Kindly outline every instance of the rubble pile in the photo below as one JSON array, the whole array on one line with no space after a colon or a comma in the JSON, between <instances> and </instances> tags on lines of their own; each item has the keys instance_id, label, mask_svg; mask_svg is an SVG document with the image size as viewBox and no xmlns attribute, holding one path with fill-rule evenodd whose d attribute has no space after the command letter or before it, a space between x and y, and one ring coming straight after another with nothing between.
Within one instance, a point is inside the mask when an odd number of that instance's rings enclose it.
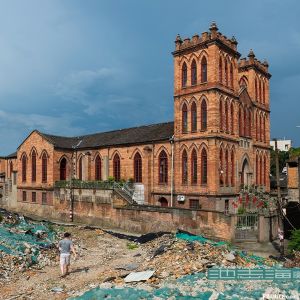
<instances>
[{"instance_id":1,"label":"rubble pile","mask_svg":"<svg viewBox=\"0 0 300 300\"><path fill-rule=\"evenodd\" d=\"M0 284L9 281L14 275L27 270L30 268L40 269L48 265L53 265L56 261L57 251L55 246L56 238L56 233L46 224L39 222L32 222L20 216L1 210L2 220L0 224Z\"/></svg>"}]
</instances>

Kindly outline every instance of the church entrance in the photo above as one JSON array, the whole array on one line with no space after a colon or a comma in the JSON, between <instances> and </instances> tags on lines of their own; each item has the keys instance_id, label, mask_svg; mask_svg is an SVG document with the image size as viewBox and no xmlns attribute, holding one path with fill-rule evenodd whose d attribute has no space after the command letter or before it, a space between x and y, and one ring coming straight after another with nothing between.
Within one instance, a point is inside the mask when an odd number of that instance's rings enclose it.
<instances>
[{"instance_id":1,"label":"church entrance","mask_svg":"<svg viewBox=\"0 0 300 300\"><path fill-rule=\"evenodd\" d=\"M250 185L250 177L249 179L250 173L250 169L249 164L247 159L244 159L243 166L242 164L241 180L241 184L244 185Z\"/></svg>"}]
</instances>

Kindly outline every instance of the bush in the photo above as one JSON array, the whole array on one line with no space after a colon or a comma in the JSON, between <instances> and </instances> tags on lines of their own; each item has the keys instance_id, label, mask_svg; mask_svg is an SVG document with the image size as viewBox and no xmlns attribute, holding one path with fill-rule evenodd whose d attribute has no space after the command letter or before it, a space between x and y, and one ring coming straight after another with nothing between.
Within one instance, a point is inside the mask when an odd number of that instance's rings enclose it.
<instances>
[{"instance_id":1,"label":"bush","mask_svg":"<svg viewBox=\"0 0 300 300\"><path fill-rule=\"evenodd\" d=\"M288 248L290 251L294 250L296 251L300 251L300 229L296 229L292 231L290 240L288 244Z\"/></svg>"}]
</instances>

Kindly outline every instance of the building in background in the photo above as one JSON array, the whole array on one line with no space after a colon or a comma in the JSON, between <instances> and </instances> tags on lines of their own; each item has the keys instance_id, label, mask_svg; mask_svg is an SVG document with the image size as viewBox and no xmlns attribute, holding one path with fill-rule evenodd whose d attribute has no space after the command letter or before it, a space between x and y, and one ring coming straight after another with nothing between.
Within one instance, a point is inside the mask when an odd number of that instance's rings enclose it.
<instances>
[{"instance_id":1,"label":"building in background","mask_svg":"<svg viewBox=\"0 0 300 300\"><path fill-rule=\"evenodd\" d=\"M284 140L277 140L277 147L279 151L289 151L292 146L292 140L288 140L282 139ZM275 141L271 140L270 143L270 145L274 151L275 149Z\"/></svg>"}]
</instances>

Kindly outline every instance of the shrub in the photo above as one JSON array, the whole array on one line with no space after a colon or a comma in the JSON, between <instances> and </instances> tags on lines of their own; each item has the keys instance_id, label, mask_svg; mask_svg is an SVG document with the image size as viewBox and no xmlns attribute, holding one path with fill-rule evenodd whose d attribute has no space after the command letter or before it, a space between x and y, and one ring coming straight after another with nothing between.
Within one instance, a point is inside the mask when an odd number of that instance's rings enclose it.
<instances>
[{"instance_id":1,"label":"shrub","mask_svg":"<svg viewBox=\"0 0 300 300\"><path fill-rule=\"evenodd\" d=\"M138 245L135 243L128 242L127 245L127 249L132 250L136 249L137 247L138 249Z\"/></svg>"},{"instance_id":2,"label":"shrub","mask_svg":"<svg viewBox=\"0 0 300 300\"><path fill-rule=\"evenodd\" d=\"M296 251L300 251L300 229L296 229L292 231L290 240L288 244L288 248L290 251L294 250Z\"/></svg>"}]
</instances>

